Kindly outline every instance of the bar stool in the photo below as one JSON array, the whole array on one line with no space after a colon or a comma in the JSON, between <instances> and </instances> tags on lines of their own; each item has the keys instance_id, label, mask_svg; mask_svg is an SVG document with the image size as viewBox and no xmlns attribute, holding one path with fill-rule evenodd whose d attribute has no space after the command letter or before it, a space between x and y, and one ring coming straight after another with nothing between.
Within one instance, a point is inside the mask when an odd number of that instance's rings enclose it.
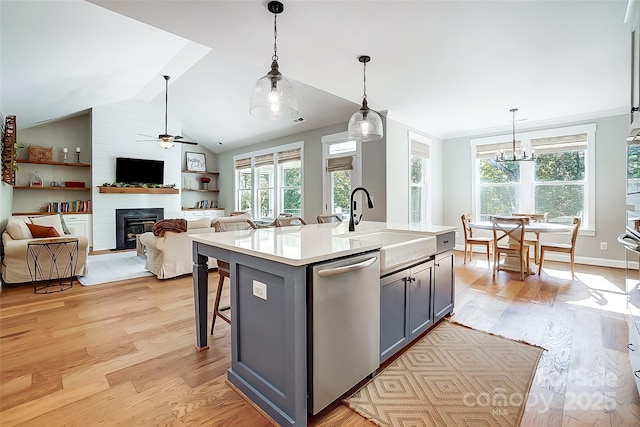
<instances>
[{"instance_id":1,"label":"bar stool","mask_svg":"<svg viewBox=\"0 0 640 427\"><path fill-rule=\"evenodd\" d=\"M230 263L218 260L217 259L219 279L214 302L211 330L210 334L213 335L216 318L218 317L230 324L232 319L223 312L231 310L231 305L220 307L221 296L225 277L230 279ZM216 219L212 224L216 232L235 231L239 231L256 229L257 227L254 222L249 219L243 218L237 219L233 218L227 219Z\"/></svg>"}]
</instances>

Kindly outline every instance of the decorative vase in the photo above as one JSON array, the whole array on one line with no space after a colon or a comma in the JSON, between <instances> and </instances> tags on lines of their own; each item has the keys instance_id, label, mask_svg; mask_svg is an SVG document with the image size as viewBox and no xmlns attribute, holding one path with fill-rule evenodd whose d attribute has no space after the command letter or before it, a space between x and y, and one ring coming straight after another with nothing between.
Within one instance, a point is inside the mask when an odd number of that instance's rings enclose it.
<instances>
[{"instance_id":1,"label":"decorative vase","mask_svg":"<svg viewBox=\"0 0 640 427\"><path fill-rule=\"evenodd\" d=\"M30 181L30 186L36 187L37 185L38 187L42 186L42 180L37 171L35 171L33 176Z\"/></svg>"},{"instance_id":2,"label":"decorative vase","mask_svg":"<svg viewBox=\"0 0 640 427\"><path fill-rule=\"evenodd\" d=\"M208 183L201 183L201 189L203 190L207 190L208 188Z\"/></svg>"}]
</instances>

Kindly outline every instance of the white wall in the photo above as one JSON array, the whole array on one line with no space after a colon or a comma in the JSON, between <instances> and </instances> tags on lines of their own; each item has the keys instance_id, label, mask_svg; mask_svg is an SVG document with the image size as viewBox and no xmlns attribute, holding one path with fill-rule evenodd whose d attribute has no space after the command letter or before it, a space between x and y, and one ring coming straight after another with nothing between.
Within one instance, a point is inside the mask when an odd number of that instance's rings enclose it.
<instances>
[{"instance_id":1,"label":"white wall","mask_svg":"<svg viewBox=\"0 0 640 427\"><path fill-rule=\"evenodd\" d=\"M595 184L596 188L596 209L595 236L579 235L575 258L579 262L606 265L624 268L625 251L617 242L617 236L624 232L625 224L626 139L629 129L628 118L625 114L591 120L586 120L541 127L531 127L526 130L535 130L590 123L597 123L595 156L596 166ZM443 224L461 228L460 215L472 211L471 198L472 192L471 183L472 165L470 139L480 137L497 135L493 133L452 139L443 141L443 205L444 209ZM600 242L608 242L608 251L600 250ZM543 240L561 240L556 236L543 236ZM461 244L461 236L457 243Z\"/></svg>"},{"instance_id":2,"label":"white wall","mask_svg":"<svg viewBox=\"0 0 640 427\"><path fill-rule=\"evenodd\" d=\"M100 193L98 186L104 183L115 181L115 157L141 158L164 161L164 184L176 184L179 188L181 184L182 154L179 143L167 151L154 142L137 143L137 139L148 139L138 134L157 135L164 130L164 109L142 101L131 100L113 104L92 108L92 180L94 184L91 197L93 205L93 250L112 249L116 247L115 210L127 208L164 208L164 218L181 217L181 194L122 194ZM180 124L169 118L169 132L180 134Z\"/></svg>"}]
</instances>

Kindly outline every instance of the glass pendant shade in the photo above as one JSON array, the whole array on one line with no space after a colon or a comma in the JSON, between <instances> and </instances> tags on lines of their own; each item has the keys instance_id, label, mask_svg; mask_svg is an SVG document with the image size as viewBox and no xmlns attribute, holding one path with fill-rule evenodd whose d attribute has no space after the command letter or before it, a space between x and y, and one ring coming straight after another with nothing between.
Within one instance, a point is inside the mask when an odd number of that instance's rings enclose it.
<instances>
[{"instance_id":1,"label":"glass pendant shade","mask_svg":"<svg viewBox=\"0 0 640 427\"><path fill-rule=\"evenodd\" d=\"M368 108L367 103L365 99L361 108L351 116L348 125L348 137L357 141L366 142L374 141L382 138L384 134L382 119L378 113Z\"/></svg>"},{"instance_id":2,"label":"glass pendant shade","mask_svg":"<svg viewBox=\"0 0 640 427\"><path fill-rule=\"evenodd\" d=\"M250 114L255 117L264 119L275 120L292 119L298 115L298 104L294 88L290 82L282 76L278 69L277 61L274 60L269 73L257 81L250 102Z\"/></svg>"}]
</instances>

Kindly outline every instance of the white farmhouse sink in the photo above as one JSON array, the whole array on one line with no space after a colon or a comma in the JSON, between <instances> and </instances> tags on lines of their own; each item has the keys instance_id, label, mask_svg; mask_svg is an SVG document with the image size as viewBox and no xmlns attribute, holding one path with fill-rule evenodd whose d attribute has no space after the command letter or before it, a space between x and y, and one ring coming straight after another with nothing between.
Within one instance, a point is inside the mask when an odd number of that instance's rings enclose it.
<instances>
[{"instance_id":1,"label":"white farmhouse sink","mask_svg":"<svg viewBox=\"0 0 640 427\"><path fill-rule=\"evenodd\" d=\"M344 236L353 239L363 241L381 243L380 256L380 267L381 273L385 272L395 267L433 255L436 251L436 240L435 236L427 236L419 234L387 230L349 236Z\"/></svg>"}]
</instances>

